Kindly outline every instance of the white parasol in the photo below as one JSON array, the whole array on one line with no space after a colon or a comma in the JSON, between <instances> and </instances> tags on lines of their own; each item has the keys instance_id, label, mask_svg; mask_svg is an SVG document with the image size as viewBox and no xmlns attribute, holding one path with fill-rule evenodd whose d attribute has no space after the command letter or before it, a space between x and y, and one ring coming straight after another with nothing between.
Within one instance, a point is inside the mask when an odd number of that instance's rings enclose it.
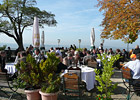
<instances>
[{"instance_id":1,"label":"white parasol","mask_svg":"<svg viewBox=\"0 0 140 100\"><path fill-rule=\"evenodd\" d=\"M95 33L94 28L92 28L91 33L90 39L91 41L91 47L96 46L94 45L95 39Z\"/></svg>"},{"instance_id":2,"label":"white parasol","mask_svg":"<svg viewBox=\"0 0 140 100\"><path fill-rule=\"evenodd\" d=\"M42 31L41 40L41 44L43 48L44 46L45 36L44 35L44 31Z\"/></svg>"},{"instance_id":3,"label":"white parasol","mask_svg":"<svg viewBox=\"0 0 140 100\"><path fill-rule=\"evenodd\" d=\"M40 44L40 38L39 29L39 25L38 18L36 17L34 17L33 30L33 46L37 48L39 48Z\"/></svg>"}]
</instances>

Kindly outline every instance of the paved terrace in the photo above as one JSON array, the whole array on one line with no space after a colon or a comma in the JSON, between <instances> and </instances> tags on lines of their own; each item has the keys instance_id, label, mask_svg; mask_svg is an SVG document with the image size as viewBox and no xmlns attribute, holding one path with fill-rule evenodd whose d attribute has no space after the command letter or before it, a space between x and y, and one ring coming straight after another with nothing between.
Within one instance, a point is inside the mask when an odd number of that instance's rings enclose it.
<instances>
[{"instance_id":1,"label":"paved terrace","mask_svg":"<svg viewBox=\"0 0 140 100\"><path fill-rule=\"evenodd\" d=\"M126 95L127 97L126 93L126 89L122 81L121 76L121 71L119 70L115 70L115 74L113 75L111 80L115 83L118 83L118 86L114 92L114 95L112 95L113 100L126 100ZM84 92L84 96L83 96L82 100L96 100L95 98L98 92L97 91L95 87L93 90L88 92ZM18 91L16 91L22 95L22 99L19 95L14 95L12 100L26 100L26 96L23 89L18 89ZM8 100L8 96L6 95L1 91L0 92L0 100ZM58 98L58 100L67 100L63 94L62 96L62 92L60 92ZM140 97L139 97L134 94L134 96L130 99L133 100L140 100ZM5 87L6 88L1 89L4 91L9 92L9 96L11 93L10 89L9 89ZM5 82L4 84L1 80L0 83L0 85L4 85L7 86Z\"/></svg>"}]
</instances>

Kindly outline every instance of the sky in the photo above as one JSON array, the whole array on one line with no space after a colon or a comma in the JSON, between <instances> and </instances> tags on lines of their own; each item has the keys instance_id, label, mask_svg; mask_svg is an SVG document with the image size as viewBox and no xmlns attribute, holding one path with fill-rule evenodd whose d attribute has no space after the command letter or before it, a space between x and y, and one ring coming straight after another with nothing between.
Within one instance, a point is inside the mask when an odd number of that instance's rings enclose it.
<instances>
[{"instance_id":1,"label":"sky","mask_svg":"<svg viewBox=\"0 0 140 100\"><path fill-rule=\"evenodd\" d=\"M90 37L91 29L94 28L95 32L95 38L96 36L95 42L95 46L99 46L99 45L101 42L100 35L102 31L103 27L100 26L101 23L104 17L102 14L103 14L103 12L99 12L99 8L96 7L96 6L98 2L97 0L37 0L37 5L35 5L41 9L41 10L45 10L54 14L55 14L55 18L58 23L56 27L51 27L45 26L45 28L44 29L40 29L40 34L41 34L43 30L45 33L45 45L57 45L57 39L60 39L60 46L67 45L65 46L69 46L72 44L76 44L74 45L78 46L78 39L81 39L81 43L82 47L86 46L84 47L90 46ZM120 40L109 40L105 39L104 45L105 47L120 48L126 48L127 46L125 43ZM32 44L32 38L33 28L26 28L23 35L23 40L24 44ZM12 43L16 44L14 40L5 35L0 34L0 43ZM129 46L133 48L139 43L140 40L139 39L134 43Z\"/></svg>"}]
</instances>

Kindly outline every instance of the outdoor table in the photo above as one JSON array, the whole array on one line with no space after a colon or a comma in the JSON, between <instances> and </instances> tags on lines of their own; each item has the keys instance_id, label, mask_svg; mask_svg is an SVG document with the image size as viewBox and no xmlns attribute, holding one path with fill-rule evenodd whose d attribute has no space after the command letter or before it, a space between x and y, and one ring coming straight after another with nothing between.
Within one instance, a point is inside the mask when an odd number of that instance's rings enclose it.
<instances>
[{"instance_id":1,"label":"outdoor table","mask_svg":"<svg viewBox=\"0 0 140 100\"><path fill-rule=\"evenodd\" d=\"M17 63L7 63L5 66L6 71L7 69L8 74L14 74L16 71L17 73L17 70L15 64Z\"/></svg>"},{"instance_id":2,"label":"outdoor table","mask_svg":"<svg viewBox=\"0 0 140 100\"><path fill-rule=\"evenodd\" d=\"M85 82L86 83L86 87L88 91L89 91L94 88L95 80L95 73L93 68L88 67L84 65L78 67L81 68L81 80ZM63 76L66 72L67 74L68 70L65 70L64 73L63 72L61 76Z\"/></svg>"}]
</instances>

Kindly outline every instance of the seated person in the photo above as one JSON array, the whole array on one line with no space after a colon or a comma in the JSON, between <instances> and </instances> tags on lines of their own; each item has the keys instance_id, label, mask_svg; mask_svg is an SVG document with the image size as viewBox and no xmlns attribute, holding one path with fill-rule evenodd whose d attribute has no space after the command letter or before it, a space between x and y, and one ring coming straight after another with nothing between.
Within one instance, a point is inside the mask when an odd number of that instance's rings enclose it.
<instances>
[{"instance_id":1,"label":"seated person","mask_svg":"<svg viewBox=\"0 0 140 100\"><path fill-rule=\"evenodd\" d=\"M131 54L130 58L131 58L132 61L135 61L136 59L136 54Z\"/></svg>"},{"instance_id":2,"label":"seated person","mask_svg":"<svg viewBox=\"0 0 140 100\"><path fill-rule=\"evenodd\" d=\"M17 63L20 63L21 61L26 62L26 53L27 52L24 51L20 52L20 58L19 58Z\"/></svg>"},{"instance_id":3,"label":"seated person","mask_svg":"<svg viewBox=\"0 0 140 100\"><path fill-rule=\"evenodd\" d=\"M136 60L128 62L128 63L123 66L130 68L132 72L132 78L135 79L140 79L140 53L136 55Z\"/></svg>"},{"instance_id":4,"label":"seated person","mask_svg":"<svg viewBox=\"0 0 140 100\"><path fill-rule=\"evenodd\" d=\"M27 55L25 51L20 51L22 52L18 52L17 55L16 60L18 60L14 62L17 63L19 66L21 62L27 63L26 62L26 57ZM18 72L14 73L11 77L11 79L13 79L17 77L17 74L20 74L22 72Z\"/></svg>"},{"instance_id":5,"label":"seated person","mask_svg":"<svg viewBox=\"0 0 140 100\"><path fill-rule=\"evenodd\" d=\"M86 56L84 56L83 61L84 66L85 65L88 65L88 61L94 61L93 57L94 56L90 55L90 51L89 50L86 52Z\"/></svg>"},{"instance_id":6,"label":"seated person","mask_svg":"<svg viewBox=\"0 0 140 100\"><path fill-rule=\"evenodd\" d=\"M78 63L79 64L82 64L80 55L78 51L75 51L74 54L73 58L74 56L74 63L77 68Z\"/></svg>"},{"instance_id":7,"label":"seated person","mask_svg":"<svg viewBox=\"0 0 140 100\"><path fill-rule=\"evenodd\" d=\"M57 65L57 69L56 73L59 73L64 72L65 69L67 69L67 66L62 63L62 57L56 54L56 55L60 60L59 64Z\"/></svg>"},{"instance_id":8,"label":"seated person","mask_svg":"<svg viewBox=\"0 0 140 100\"><path fill-rule=\"evenodd\" d=\"M132 84L136 94L139 95L140 95L140 89L136 89L140 87L140 54L139 52L136 56L136 60L131 61L124 65L126 67L130 68L131 72L132 72L132 76L133 82Z\"/></svg>"},{"instance_id":9,"label":"seated person","mask_svg":"<svg viewBox=\"0 0 140 100\"><path fill-rule=\"evenodd\" d=\"M129 68L129 66L130 66L134 63L136 62L134 62L136 59L136 55L135 54L131 54L130 59L131 57L131 61L130 61L123 66L125 66Z\"/></svg>"},{"instance_id":10,"label":"seated person","mask_svg":"<svg viewBox=\"0 0 140 100\"><path fill-rule=\"evenodd\" d=\"M40 51L38 48L36 48L33 56L34 56L35 59L38 64L42 59Z\"/></svg>"},{"instance_id":11,"label":"seated person","mask_svg":"<svg viewBox=\"0 0 140 100\"><path fill-rule=\"evenodd\" d=\"M87 48L84 48L82 52L79 53L80 57L82 57L86 56Z\"/></svg>"},{"instance_id":12,"label":"seated person","mask_svg":"<svg viewBox=\"0 0 140 100\"><path fill-rule=\"evenodd\" d=\"M20 57L20 52L18 52L15 59L14 63L17 63Z\"/></svg>"},{"instance_id":13,"label":"seated person","mask_svg":"<svg viewBox=\"0 0 140 100\"><path fill-rule=\"evenodd\" d=\"M44 50L42 50L41 53L41 60L45 61L47 59L47 55L46 55Z\"/></svg>"},{"instance_id":14,"label":"seated person","mask_svg":"<svg viewBox=\"0 0 140 100\"><path fill-rule=\"evenodd\" d=\"M67 53L69 54L64 58L63 59L63 63L67 66L71 66L72 64L73 62L74 64L74 59L71 53Z\"/></svg>"},{"instance_id":15,"label":"seated person","mask_svg":"<svg viewBox=\"0 0 140 100\"><path fill-rule=\"evenodd\" d=\"M97 54L95 49L93 49L91 53L91 55L95 58L97 58Z\"/></svg>"}]
</instances>

